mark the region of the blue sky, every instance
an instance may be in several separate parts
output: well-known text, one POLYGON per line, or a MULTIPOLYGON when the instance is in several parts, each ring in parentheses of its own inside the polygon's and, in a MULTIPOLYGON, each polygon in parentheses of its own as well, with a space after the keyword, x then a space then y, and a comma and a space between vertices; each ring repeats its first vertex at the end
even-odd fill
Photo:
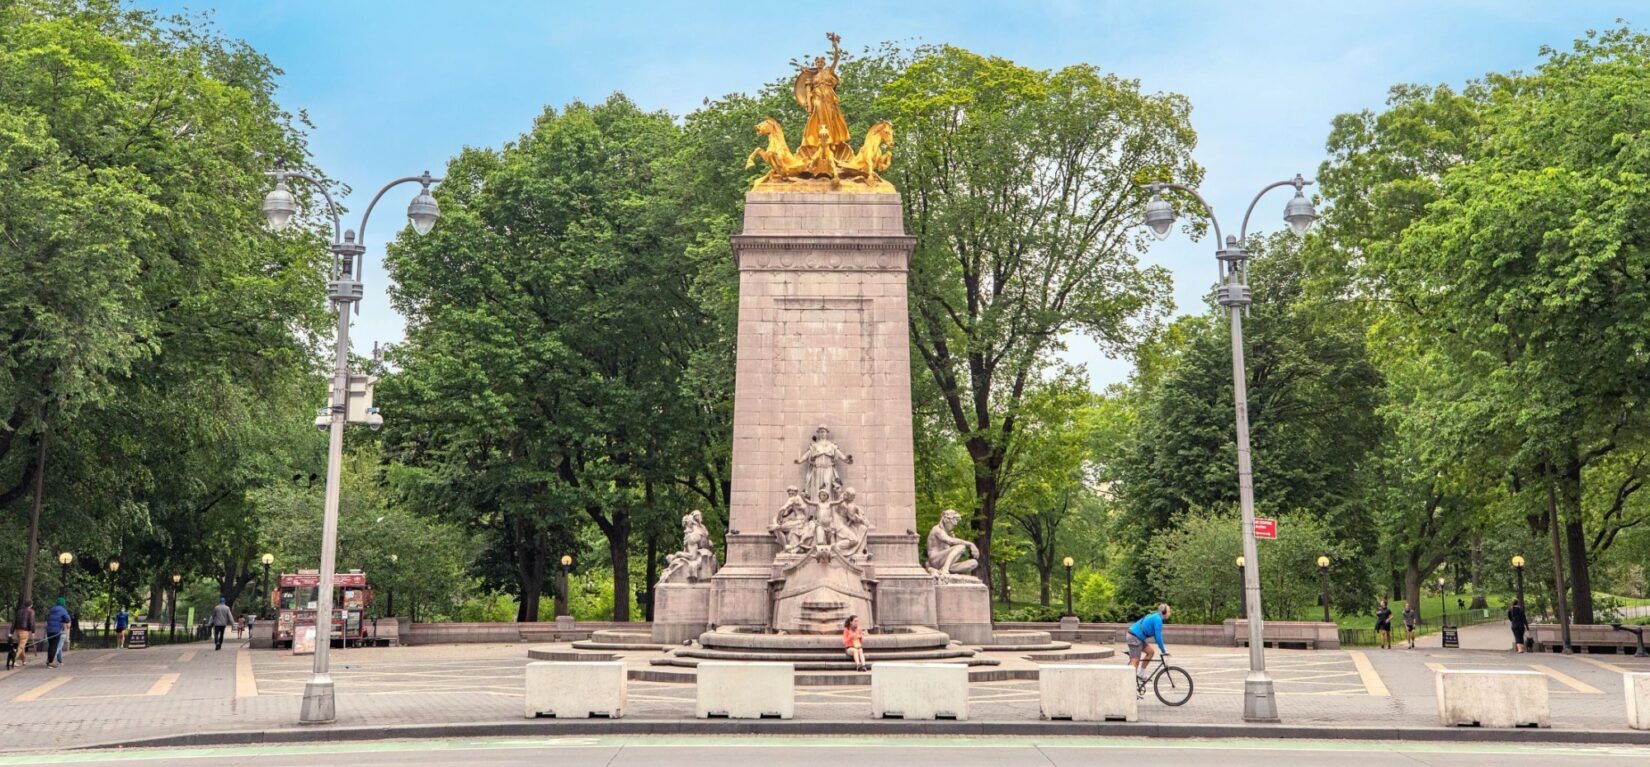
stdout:
MULTIPOLYGON (((1644 6, 1629 2, 980 2, 908 0, 856 3, 623 2, 583 3, 482 0, 267 0, 136 2, 165 12, 211 10, 226 34, 249 41, 285 70, 280 98, 291 111, 305 110, 316 124, 310 141, 319 166, 353 188, 355 219, 367 198, 389 179, 429 169, 437 174, 462 146, 498 146, 523 132, 543 107, 623 91, 644 107, 684 114, 709 97, 753 89, 785 73, 789 59, 822 49, 824 31, 835 30, 851 51, 885 40, 949 43, 1042 69, 1084 62, 1141 82, 1145 90, 1180 92, 1190 99, 1199 140, 1196 158, 1208 169, 1203 189, 1226 228, 1234 228, 1252 194, 1267 182, 1317 170, 1332 116, 1382 105, 1388 87, 1398 82, 1459 83, 1487 72, 1532 68, 1543 44, 1563 48, 1587 29, 1606 29, 1644 6)), ((387 195, 368 237, 367 295, 353 335, 357 351, 402 337, 402 321, 387 304, 381 246, 417 185, 387 195)), ((1195 311, 1215 276, 1211 244, 1175 236, 1153 248, 1146 259, 1172 269, 1179 311, 1195 311)), ((1068 356, 1087 365, 1096 388, 1127 377, 1127 360, 1108 360, 1079 338, 1068 356)), ((1288 196, 1280 189, 1256 211, 1262 229, 1275 225, 1288 196)))

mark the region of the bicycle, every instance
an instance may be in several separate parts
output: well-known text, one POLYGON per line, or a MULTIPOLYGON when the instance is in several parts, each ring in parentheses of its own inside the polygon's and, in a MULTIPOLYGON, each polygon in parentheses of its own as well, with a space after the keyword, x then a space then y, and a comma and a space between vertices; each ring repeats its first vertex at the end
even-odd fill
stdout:
POLYGON ((1144 678, 1137 676, 1137 696, 1143 697, 1147 684, 1150 683, 1157 698, 1164 704, 1170 706, 1180 706, 1189 701, 1193 691, 1193 682, 1189 673, 1181 667, 1167 665, 1167 653, 1163 653, 1158 656, 1158 667, 1144 678))

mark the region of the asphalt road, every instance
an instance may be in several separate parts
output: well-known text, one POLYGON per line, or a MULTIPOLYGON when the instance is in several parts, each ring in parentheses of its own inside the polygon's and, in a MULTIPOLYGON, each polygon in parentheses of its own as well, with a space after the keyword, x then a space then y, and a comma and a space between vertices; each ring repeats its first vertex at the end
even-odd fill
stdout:
POLYGON ((616 738, 479 739, 146 750, 91 751, 0 757, 0 765, 119 765, 123 767, 200 764, 269 767, 344 765, 351 767, 472 764, 589 767, 784 765, 789 767, 891 765, 902 767, 1089 767, 1093 765, 1149 764, 1155 767, 1225 767, 1255 765, 1267 767, 1360 767, 1380 765, 1429 765, 1437 767, 1605 767, 1650 764, 1650 749, 1621 747, 1504 746, 1488 744, 1375 743, 1351 741, 1303 741, 1229 740, 1179 741, 1111 738, 1016 739, 908 738, 636 737, 616 738))

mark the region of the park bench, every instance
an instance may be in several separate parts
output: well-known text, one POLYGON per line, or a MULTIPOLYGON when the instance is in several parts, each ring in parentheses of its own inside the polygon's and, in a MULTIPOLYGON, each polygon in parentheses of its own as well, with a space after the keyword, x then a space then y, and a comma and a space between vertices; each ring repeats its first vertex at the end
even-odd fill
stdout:
MULTIPOLYGON (((1340 649, 1339 628, 1334 623, 1281 621, 1266 621, 1263 626, 1263 643, 1266 647, 1300 649, 1340 649)), ((1240 619, 1226 621, 1232 632, 1232 640, 1235 646, 1246 648, 1249 644, 1248 621, 1240 619)))
MULTIPOLYGON (((1577 652, 1633 655, 1638 650, 1638 639, 1632 632, 1616 630, 1609 624, 1574 625, 1570 626, 1571 646, 1577 652)), ((1563 646, 1561 627, 1557 624, 1531 624, 1528 628, 1528 640, 1537 651, 1562 652, 1563 646)))

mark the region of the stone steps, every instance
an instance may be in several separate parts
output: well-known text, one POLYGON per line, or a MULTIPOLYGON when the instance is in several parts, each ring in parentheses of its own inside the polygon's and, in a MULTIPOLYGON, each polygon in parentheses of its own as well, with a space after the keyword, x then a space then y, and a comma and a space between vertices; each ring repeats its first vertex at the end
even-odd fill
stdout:
POLYGON ((1066 642, 1051 641, 1046 643, 1036 644, 990 644, 977 646, 980 650, 990 652, 1016 652, 1039 651, 1057 651, 1070 649, 1072 645, 1066 642))
MULTIPOLYGON (((839 661, 779 661, 792 663, 796 671, 854 671, 853 661, 841 660, 839 661)), ((701 662, 712 660, 724 660, 720 658, 703 658, 673 655, 668 657, 650 660, 650 665, 695 668, 701 662)), ((975 667, 996 666, 1001 664, 999 660, 977 657, 944 658, 945 663, 953 663, 975 667)), ((868 659, 869 664, 874 666, 877 661, 868 659)), ((886 659, 882 662, 896 662, 892 659, 886 659)), ((899 661, 906 660, 900 657, 899 661)))
POLYGON ((651 632, 631 629, 605 629, 592 632, 591 638, 572 642, 572 648, 579 650, 626 651, 667 650, 670 646, 652 642, 651 632))
POLYGON ((1027 660, 1038 662, 1069 662, 1107 659, 1115 656, 1115 650, 1108 648, 1093 650, 1080 650, 1071 652, 1055 653, 1033 653, 1022 656, 1027 660))
MULTIPOLYGON (((672 657, 687 657, 705 660, 719 660, 757 662, 847 662, 845 652, 828 653, 806 652, 777 653, 773 652, 739 652, 702 648, 681 648, 672 652, 672 657)), ((866 651, 867 661, 891 661, 961 659, 973 657, 973 650, 961 648, 945 648, 932 650, 884 652, 866 651)))

